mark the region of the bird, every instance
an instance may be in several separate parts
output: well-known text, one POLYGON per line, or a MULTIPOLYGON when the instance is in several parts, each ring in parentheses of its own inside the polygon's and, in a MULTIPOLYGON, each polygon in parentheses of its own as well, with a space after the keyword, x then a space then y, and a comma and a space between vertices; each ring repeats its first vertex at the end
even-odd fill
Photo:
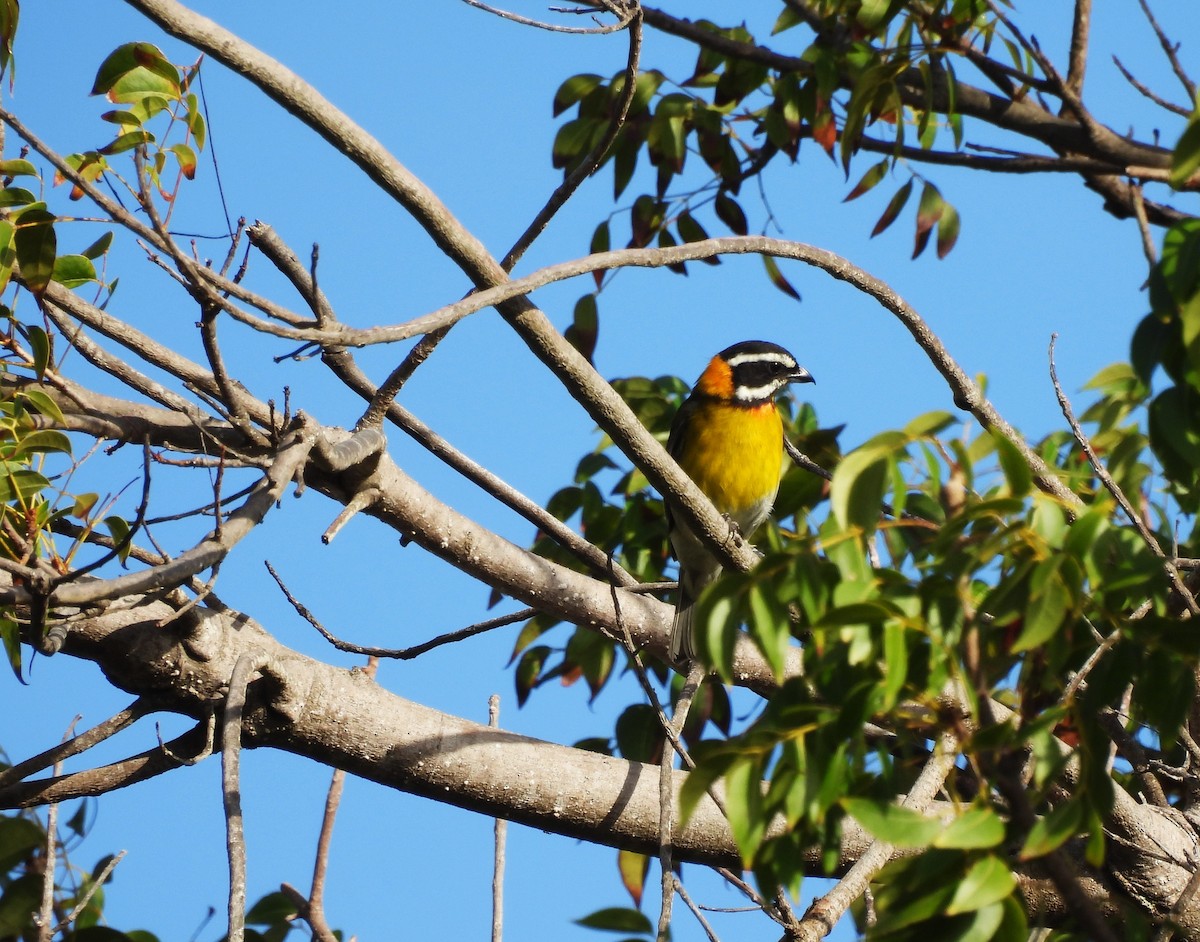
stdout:
MULTIPOLYGON (((770 513, 778 490, 783 464, 783 427, 775 396, 791 384, 816 382, 785 348, 764 340, 738 342, 713 356, 675 415, 668 439, 668 452, 714 505, 744 537, 749 538, 770 513)), ((667 518, 670 543, 679 565, 679 595, 671 633, 669 652, 672 662, 693 661, 696 653, 693 624, 694 604, 700 593, 721 574, 722 564, 671 508, 667 500, 667 518)))

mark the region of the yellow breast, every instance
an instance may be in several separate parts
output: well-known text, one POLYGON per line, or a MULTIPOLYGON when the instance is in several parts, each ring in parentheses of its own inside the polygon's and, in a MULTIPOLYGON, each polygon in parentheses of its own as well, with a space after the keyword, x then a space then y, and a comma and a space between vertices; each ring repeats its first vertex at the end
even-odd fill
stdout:
POLYGON ((686 432, 682 437, 676 458, 681 466, 721 511, 737 519, 741 512, 765 504, 768 509, 778 489, 783 459, 782 421, 773 402, 747 408, 716 401, 701 401, 688 422, 686 432))

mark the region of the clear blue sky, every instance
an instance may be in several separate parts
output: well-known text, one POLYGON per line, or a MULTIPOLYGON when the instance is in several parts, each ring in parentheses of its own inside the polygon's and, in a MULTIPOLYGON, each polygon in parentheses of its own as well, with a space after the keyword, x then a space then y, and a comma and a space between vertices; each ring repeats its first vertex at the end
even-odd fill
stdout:
MULTIPOLYGON (((1061 424, 1045 365, 1049 335, 1059 332, 1059 375, 1072 393, 1100 368, 1127 355, 1129 333, 1146 308, 1137 228, 1104 215, 1097 197, 1072 178, 974 176, 935 168, 926 171, 964 218, 960 244, 946 260, 911 260, 911 214, 874 241, 867 234, 901 177, 848 207, 839 203, 849 188, 838 169, 810 147, 798 167, 772 170, 765 188, 783 236, 837 251, 891 284, 924 315, 967 371, 988 374, 992 399, 1007 418, 1035 439, 1061 424)), ((328 5, 221 1, 195 6, 296 70, 394 151, 499 257, 561 179, 550 163, 552 93, 570 73, 620 71, 626 56, 624 37, 577 37, 530 30, 458 3, 328 5)), ((798 305, 769 286, 756 259, 738 259, 679 278, 663 272, 625 272, 602 295, 597 367, 608 377, 673 373, 692 380, 714 350, 756 336, 787 345, 819 380, 806 390, 825 425, 845 424, 843 448, 932 409, 952 409, 949 394, 932 368, 886 311, 818 272, 784 266, 805 300, 798 305)), ((353 166, 244 82, 210 62, 203 73, 212 135, 231 215, 269 221, 300 254, 321 243, 321 285, 346 323, 398 323, 462 296, 468 284, 399 207, 388 202, 353 166)), ((261 564, 268 558, 329 628, 360 643, 403 646, 483 618, 487 592, 368 520, 355 520, 328 549, 318 539, 338 509, 313 493, 285 506, 225 564, 217 591, 296 649, 343 664, 282 601, 261 564), (368 568, 379 591, 350 596, 342 588, 368 568)), ((489 922, 491 821, 351 779, 335 835, 327 904, 330 922, 360 937, 484 938, 489 922)), ((404 391, 405 405, 466 452, 541 502, 570 480, 577 458, 597 441, 591 423, 490 311, 460 325, 404 391)), ((214 760, 105 798, 75 862, 89 869, 102 854, 129 849, 108 892, 108 914, 119 928, 145 927, 165 940, 192 938, 211 904, 218 912, 197 938, 215 940, 224 932, 225 866, 218 763, 214 760)), ((26 3, 17 48, 17 87, 9 106, 61 152, 98 146, 112 131, 97 118, 108 104, 86 97, 99 62, 122 41, 154 41, 181 65, 195 57, 118 2, 26 3)), ((617 712, 639 696, 632 683, 615 684, 589 707, 583 687, 542 689, 518 711, 507 661, 516 628, 381 668, 379 681, 402 696, 483 722, 489 693, 501 692, 503 727, 561 743, 610 732, 617 712)), ((603 906, 628 904, 615 875, 615 852, 516 827, 510 829, 506 910, 508 937, 595 938, 568 922, 603 906)), ((242 766, 252 900, 286 880, 306 889, 329 772, 284 754, 248 753, 242 766)), ((30 688, 0 682, 0 744, 18 759, 56 742, 76 712, 91 726, 127 703, 89 666, 62 657, 34 663, 30 688)), ((1110 61, 1113 52, 1157 90, 1179 97, 1134 1, 1098 4, 1087 97, 1107 124, 1176 138, 1178 131, 1124 84, 1110 61)), ((264 399, 292 386, 298 405, 328 424, 353 425, 360 404, 328 383, 318 362, 272 364, 287 348, 223 327, 230 368, 264 399)), ((122 276, 113 311, 198 356, 194 307, 134 251, 115 256, 110 273, 122 276)), ((520 271, 585 254, 594 224, 611 212, 611 173, 607 169, 584 187, 523 262, 520 271)), ((393 432, 396 460, 434 493, 519 543, 528 544, 531 530, 393 432)), ((218 234, 225 228, 206 153, 196 185, 186 188, 174 224, 191 233, 218 234)), ((1071 5, 1026 3, 1038 18, 1031 32, 1061 62, 1071 5)), ((693 59, 679 43, 648 31, 642 62, 677 76, 688 75, 693 59)), ((547 289, 534 298, 563 327, 590 280, 547 289)), ((1200 34, 1200 8, 1161 3, 1163 22, 1184 43, 1200 34)), ((137 475, 133 457, 93 460, 88 470, 113 491, 137 475)), ((724 940, 772 937, 759 915, 715 917, 724 940)), ((153 730, 142 725, 94 758, 107 760, 152 746, 153 730)), ((737 896, 705 878, 694 889, 708 905, 737 906, 737 896)), ((160 514, 196 503, 196 492, 157 490, 160 514)), ((765 40, 775 3, 739 5, 765 40)), ((731 4, 697 0, 685 12, 724 21, 731 4)), ((379 378, 402 352, 389 348, 362 357, 379 378)), ((297 305, 261 263, 252 278, 297 305)), ((749 191, 743 201, 755 229, 767 218, 749 191)), ((698 927, 681 915, 675 938, 700 939, 698 927)), ((800 51, 798 30, 772 40, 780 50, 800 51)), ((81 227, 70 250, 89 244, 100 229, 81 227)), ((220 242, 200 241, 201 252, 223 256, 220 242)), ((1200 71, 1194 48, 1184 44, 1182 57, 1200 71)), ((165 717, 164 739, 185 727, 165 717)), ((643 191, 638 178, 620 205, 643 191)))

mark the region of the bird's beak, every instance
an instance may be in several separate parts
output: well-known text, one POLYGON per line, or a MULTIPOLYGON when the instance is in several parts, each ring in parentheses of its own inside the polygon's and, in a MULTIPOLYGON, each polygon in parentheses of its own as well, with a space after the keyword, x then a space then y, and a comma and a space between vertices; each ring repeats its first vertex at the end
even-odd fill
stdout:
POLYGON ((815 378, 803 367, 797 366, 789 375, 789 383, 816 383, 815 378))

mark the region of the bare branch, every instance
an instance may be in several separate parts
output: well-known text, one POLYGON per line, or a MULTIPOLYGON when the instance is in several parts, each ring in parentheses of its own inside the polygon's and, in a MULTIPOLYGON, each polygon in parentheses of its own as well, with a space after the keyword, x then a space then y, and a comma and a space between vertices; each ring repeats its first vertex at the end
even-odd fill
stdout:
MULTIPOLYGON (((507 822, 502 817, 496 817, 494 824, 494 842, 492 896, 492 921, 491 938, 492 942, 502 942, 503 934, 503 920, 504 898, 503 889, 506 855, 507 822)), ((498 694, 492 694, 489 698, 488 708, 489 728, 496 729, 498 725, 500 699, 498 694)))
POLYGON ((1075 0, 1072 34, 1070 46, 1068 71, 1065 83, 1066 87, 1078 98, 1082 93, 1088 53, 1092 0, 1075 0))
POLYGON ((247 687, 251 678, 263 665, 261 658, 251 653, 246 653, 239 656, 229 681, 222 726, 222 791, 226 822, 226 838, 230 886, 228 902, 228 930, 227 939, 231 942, 243 942, 246 908, 246 858, 241 806, 239 774, 242 731, 242 717, 247 687))
POLYGON ((1117 56, 1113 54, 1112 58, 1115 65, 1129 84, 1143 96, 1168 111, 1185 118, 1189 117, 1192 111, 1190 107, 1181 106, 1160 96, 1134 76, 1123 64, 1117 56))
POLYGON ((21 781, 30 775, 60 763, 64 760, 80 754, 130 726, 139 719, 153 712, 153 708, 145 698, 139 697, 128 706, 110 718, 63 743, 28 759, 0 771, 0 791, 13 783, 21 781))
MULTIPOLYGON (((532 19, 488 5, 480 0, 462 0, 467 4, 504 19, 523 25, 554 32, 582 35, 608 34, 625 28, 633 14, 632 11, 624 16, 617 23, 592 27, 569 27, 532 19)), ((632 9, 637 10, 635 5, 632 9)))
POLYGON ((1152 13, 1148 0, 1139 0, 1139 4, 1174 72, 1187 94, 1189 101, 1195 103, 1197 99, 1197 87, 1184 68, 1177 55, 1178 44, 1170 40, 1152 13))

